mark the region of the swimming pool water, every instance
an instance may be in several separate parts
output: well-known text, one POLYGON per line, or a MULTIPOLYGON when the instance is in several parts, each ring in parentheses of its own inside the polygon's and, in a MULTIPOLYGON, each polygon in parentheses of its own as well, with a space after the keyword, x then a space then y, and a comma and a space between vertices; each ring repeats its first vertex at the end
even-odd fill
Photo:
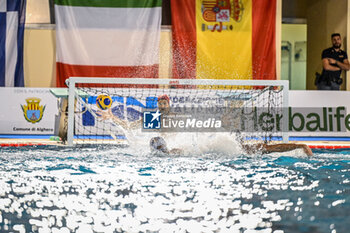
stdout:
POLYGON ((315 150, 315 156, 310 158, 294 153, 248 156, 243 154, 233 155, 208 154, 204 155, 180 157, 157 157, 146 153, 142 155, 130 152, 127 148, 109 148, 71 149, 41 147, 35 148, 0 148, 0 232, 189 232, 349 232, 350 214, 350 150, 334 151, 315 150))

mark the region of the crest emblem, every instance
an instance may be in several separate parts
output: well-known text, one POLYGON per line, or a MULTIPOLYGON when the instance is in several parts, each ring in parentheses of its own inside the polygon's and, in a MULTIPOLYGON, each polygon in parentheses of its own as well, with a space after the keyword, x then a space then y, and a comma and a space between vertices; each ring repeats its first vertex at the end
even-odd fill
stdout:
POLYGON ((24 115, 25 119, 29 122, 33 123, 33 124, 38 122, 42 119, 44 111, 46 106, 40 105, 39 106, 41 99, 39 98, 28 98, 26 99, 27 105, 21 105, 24 115))
POLYGON ((241 21, 244 9, 241 0, 203 0, 201 9, 203 18, 206 22, 217 23, 213 25, 202 24, 202 30, 205 31, 209 30, 213 32, 216 31, 221 32, 224 30, 233 30, 233 25, 229 24, 223 24, 225 23, 229 23, 231 19, 237 22, 241 21))

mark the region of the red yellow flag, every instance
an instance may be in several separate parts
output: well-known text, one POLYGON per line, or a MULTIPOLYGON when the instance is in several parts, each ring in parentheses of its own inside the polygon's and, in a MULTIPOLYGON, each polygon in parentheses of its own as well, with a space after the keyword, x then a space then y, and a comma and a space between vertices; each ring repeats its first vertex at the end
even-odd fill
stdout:
POLYGON ((171 0, 172 13, 173 51, 173 78, 221 79, 276 79, 276 57, 275 38, 276 4, 276 0, 171 0))

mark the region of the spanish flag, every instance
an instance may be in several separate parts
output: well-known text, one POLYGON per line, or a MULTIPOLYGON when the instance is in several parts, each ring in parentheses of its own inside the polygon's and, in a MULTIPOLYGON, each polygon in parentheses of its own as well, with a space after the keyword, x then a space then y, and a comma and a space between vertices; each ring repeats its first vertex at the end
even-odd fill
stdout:
POLYGON ((55 0, 56 34, 57 47, 56 52, 57 87, 64 87, 66 79, 70 77, 104 77, 143 78, 158 78, 159 74, 159 46, 161 26, 162 0, 55 0))
POLYGON ((173 65, 172 63, 173 78, 212 79, 276 79, 276 58, 275 35, 276 13, 276 0, 171 0, 172 24, 173 42, 173 65))

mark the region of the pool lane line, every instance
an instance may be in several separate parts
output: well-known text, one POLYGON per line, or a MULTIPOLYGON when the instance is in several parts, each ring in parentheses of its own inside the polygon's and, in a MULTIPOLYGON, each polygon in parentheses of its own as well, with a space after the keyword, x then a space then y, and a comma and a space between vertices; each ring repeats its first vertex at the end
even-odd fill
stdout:
POLYGON ((56 136, 54 135, 21 135, 23 134, 18 135, 10 134, 0 134, 0 139, 48 139, 53 136, 56 136))
POLYGON ((0 143, 0 147, 19 147, 34 146, 47 146, 50 144, 36 143, 0 143))
POLYGON ((307 145, 312 149, 350 149, 350 145, 307 145))

